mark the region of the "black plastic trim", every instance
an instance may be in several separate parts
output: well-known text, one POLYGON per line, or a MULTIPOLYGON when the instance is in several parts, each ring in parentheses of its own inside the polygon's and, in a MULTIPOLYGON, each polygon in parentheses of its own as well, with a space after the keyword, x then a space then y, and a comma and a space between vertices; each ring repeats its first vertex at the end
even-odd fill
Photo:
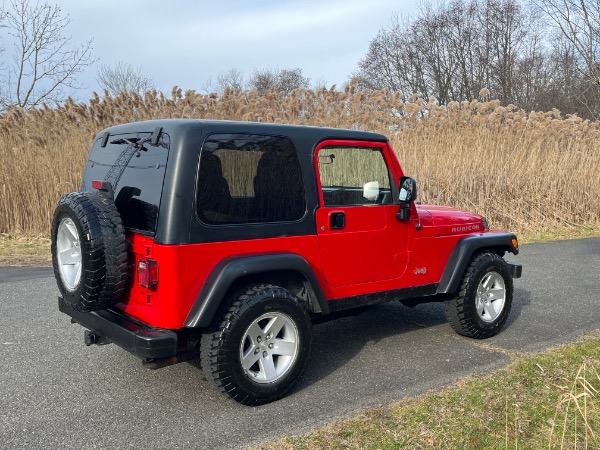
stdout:
MULTIPOLYGON (((331 312, 335 312, 358 307, 372 305, 397 300, 416 299, 429 296, 433 296, 437 293, 438 283, 386 291, 369 294, 347 297, 329 301, 329 308, 331 312)), ((427 303, 427 300, 422 301, 427 303)))
POLYGON ((441 294, 453 293, 457 291, 464 274, 473 255, 478 250, 485 249, 507 251, 517 255, 519 250, 513 246, 512 240, 517 238, 515 234, 506 232, 492 232, 488 233, 467 236, 459 241, 456 245, 447 263, 438 287, 437 292, 441 294))
POLYGON ((178 347, 178 341, 177 334, 170 330, 153 328, 145 326, 111 310, 102 310, 94 312, 79 312, 72 309, 61 296, 58 296, 58 305, 60 311, 72 317, 75 322, 92 331, 100 338, 105 338, 133 354, 143 359, 153 359, 170 357, 176 355, 178 347))
POLYGON ((152 135, 151 136, 150 144, 154 146, 158 145, 160 141, 160 136, 162 132, 163 128, 164 127, 156 126, 154 130, 152 135))
POLYGON ((508 265, 512 278, 521 278, 522 274, 522 265, 519 263, 510 262, 508 265))
POLYGON ((205 327, 210 325, 229 288, 238 280, 249 275, 287 271, 294 271, 300 273, 309 283, 323 313, 329 312, 326 300, 317 279, 308 262, 300 255, 289 253, 249 256, 233 259, 226 259, 216 266, 206 280, 195 301, 185 322, 184 326, 194 328, 205 327))
POLYGON ((100 144, 102 148, 106 147, 107 144, 110 136, 110 133, 107 131, 106 131, 101 138, 101 144, 100 144))

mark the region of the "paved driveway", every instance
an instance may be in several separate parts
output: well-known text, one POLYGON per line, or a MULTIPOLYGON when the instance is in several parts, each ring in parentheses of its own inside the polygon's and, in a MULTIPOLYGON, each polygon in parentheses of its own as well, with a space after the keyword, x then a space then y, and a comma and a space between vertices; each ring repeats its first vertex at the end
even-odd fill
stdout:
POLYGON ((568 341, 600 328, 600 238, 524 245, 520 256, 509 258, 524 264, 524 277, 516 282, 514 306, 506 328, 500 335, 485 341, 476 341, 456 335, 445 320, 442 304, 427 304, 411 309, 396 303, 375 306, 361 315, 319 324, 314 327, 314 348, 305 378, 291 395, 275 403, 255 408, 241 406, 215 391, 203 378, 197 364, 185 363, 155 371, 145 370, 136 358, 113 345, 86 348, 83 343, 83 329, 58 312, 56 304, 57 289, 50 269, 0 269, 0 448, 207 448, 227 448, 252 445, 275 437, 300 433, 365 408, 384 404, 446 385, 464 376, 492 371, 510 362, 515 353, 533 352, 568 341))

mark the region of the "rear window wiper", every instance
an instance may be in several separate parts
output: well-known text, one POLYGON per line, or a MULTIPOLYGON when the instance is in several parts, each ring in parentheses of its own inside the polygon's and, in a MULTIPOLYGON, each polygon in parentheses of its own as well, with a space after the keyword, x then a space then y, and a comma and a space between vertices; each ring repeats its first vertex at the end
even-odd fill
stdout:
POLYGON ((140 142, 140 138, 131 138, 127 139, 125 138, 121 138, 111 141, 110 140, 110 144, 119 145, 127 144, 128 145, 137 151, 136 157, 140 157, 140 152, 149 150, 143 145, 145 142, 149 142, 150 138, 140 142))

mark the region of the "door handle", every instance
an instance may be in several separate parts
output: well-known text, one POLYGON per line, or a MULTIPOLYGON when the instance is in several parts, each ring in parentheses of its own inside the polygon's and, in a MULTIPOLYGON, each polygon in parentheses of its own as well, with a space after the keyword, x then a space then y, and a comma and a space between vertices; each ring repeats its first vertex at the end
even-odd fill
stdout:
POLYGON ((330 228, 333 229, 343 229, 345 226, 345 213, 343 212, 332 212, 330 215, 330 228))

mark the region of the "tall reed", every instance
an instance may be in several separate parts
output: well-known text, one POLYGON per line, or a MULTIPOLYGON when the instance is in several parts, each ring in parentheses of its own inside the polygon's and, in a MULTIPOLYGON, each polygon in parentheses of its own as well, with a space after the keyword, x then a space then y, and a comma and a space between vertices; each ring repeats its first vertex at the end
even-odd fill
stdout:
POLYGON ((333 89, 295 90, 288 96, 273 91, 260 96, 253 92, 237 92, 228 90, 220 97, 174 88, 170 96, 156 91, 142 96, 124 93, 116 97, 94 95, 88 103, 77 103, 70 99, 58 107, 33 110, 9 109, 0 115, 0 233, 36 235, 47 235, 55 205, 62 194, 78 189, 92 138, 103 128, 120 123, 139 120, 177 117, 286 123, 359 129, 383 133, 390 138, 406 174, 417 178, 420 190, 420 201, 445 204, 486 214, 494 228, 505 228, 519 232, 552 230, 565 226, 599 226, 600 220, 600 123, 585 121, 576 117, 563 117, 558 111, 527 113, 512 106, 503 107, 496 101, 451 103, 446 108, 418 97, 402 103, 399 96, 386 90, 371 92, 357 90, 350 85, 343 92, 333 89))

